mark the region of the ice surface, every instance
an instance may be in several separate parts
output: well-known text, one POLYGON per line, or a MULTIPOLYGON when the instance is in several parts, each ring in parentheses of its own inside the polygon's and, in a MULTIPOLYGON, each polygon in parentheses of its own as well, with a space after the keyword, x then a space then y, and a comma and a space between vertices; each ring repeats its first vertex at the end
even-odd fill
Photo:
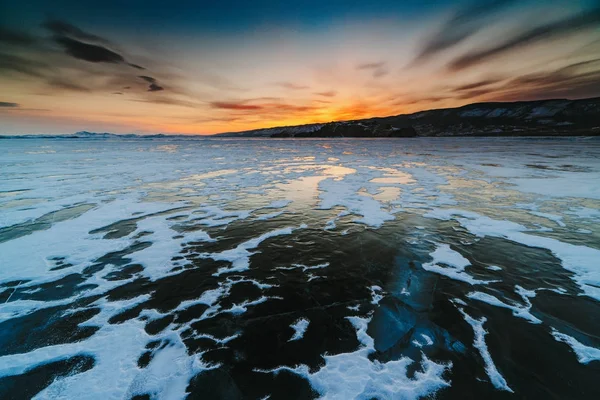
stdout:
POLYGON ((600 300, 600 270, 597 266, 597 261, 600 257, 600 250, 586 246, 569 244, 556 239, 523 233, 529 229, 522 225, 509 221, 500 221, 468 211, 452 209, 438 209, 423 215, 427 217, 447 220, 454 219, 471 233, 480 237, 490 236, 497 237, 502 237, 527 246, 549 249, 554 255, 562 261, 562 266, 575 274, 575 280, 587 296, 600 300))
POLYGON ((323 356, 326 364, 316 372, 310 372, 308 366, 302 365, 292 368, 286 366, 263 372, 276 374, 284 371, 288 371, 308 379, 311 385, 319 394, 321 399, 335 400, 356 399, 367 400, 375 398, 388 399, 419 399, 449 385, 448 381, 444 380, 443 374, 451 368, 451 364, 439 364, 424 357, 419 369, 411 380, 407 375, 409 366, 414 362, 408 358, 404 358, 383 363, 376 360, 372 361, 367 357, 375 351, 373 339, 367 334, 368 318, 354 317, 346 317, 356 330, 356 335, 361 347, 354 352, 323 356))
POLYGON ((147 294, 134 299, 112 302, 101 300, 97 303, 102 307, 101 313, 84 323, 91 326, 100 326, 100 330, 90 338, 77 342, 43 347, 27 353, 15 354, 0 357, 0 376, 8 376, 22 373, 32 367, 79 355, 92 355, 95 359, 94 368, 80 373, 56 380, 40 393, 35 398, 77 398, 81 399, 112 398, 124 398, 144 390, 149 389, 165 398, 177 399, 184 397, 187 383, 192 376, 211 367, 205 364, 196 356, 188 356, 182 343, 177 336, 170 335, 164 339, 169 341, 170 345, 159 351, 149 370, 141 371, 137 365, 137 360, 144 350, 146 343, 152 339, 144 330, 144 324, 137 320, 115 325, 106 323, 110 317, 147 299, 147 294))
MULTIPOLYGON (((0 184, 0 321, 17 328, 24 321, 34 321, 33 312, 65 308, 53 324, 81 310, 97 310, 78 326, 98 329, 80 341, 39 343, 19 353, 0 356, 0 377, 20 375, 40 365, 80 355, 92 356, 96 362, 91 369, 51 380, 37 398, 127 398, 148 392, 153 398, 184 399, 193 376, 222 366, 203 360, 204 348, 188 349, 187 340, 201 339, 219 348, 252 343, 245 329, 251 308, 268 315, 270 304, 289 306, 287 286, 291 280, 301 291, 358 282, 356 296, 338 303, 348 319, 360 344, 357 350, 339 354, 325 351, 321 366, 282 366, 274 372, 287 370, 306 379, 323 399, 421 398, 451 385, 451 364, 422 357, 443 342, 432 330, 414 332, 411 358, 399 352, 383 363, 374 350, 376 340, 367 334, 368 313, 394 302, 401 304, 421 292, 416 287, 394 286, 398 270, 406 269, 407 257, 418 267, 474 286, 503 280, 477 291, 468 285, 453 285, 452 303, 488 312, 487 304, 512 311, 494 313, 494 318, 524 318, 531 330, 551 330, 557 346, 568 344, 583 365, 599 359, 590 331, 551 312, 531 314, 533 298, 542 291, 552 291, 544 301, 569 301, 579 293, 568 280, 574 280, 590 302, 600 299, 600 279, 597 223, 600 219, 600 152, 595 141, 508 139, 440 139, 432 140, 390 141, 341 140, 299 141, 175 140, 51 140, 3 141, 0 184), (540 263, 534 275, 526 276, 493 249, 481 249, 485 235, 530 247, 532 254, 546 248, 559 259, 567 273, 540 263), (155 309, 147 305, 163 277, 169 283, 188 271, 200 272, 196 291, 172 289, 169 309, 155 309), (362 272, 346 275, 354 267, 328 258, 354 251, 362 272), (312 249, 347 234, 343 248, 312 253, 312 249), (160 342, 144 369, 136 363, 151 342, 160 342), (135 288, 128 300, 112 300, 108 293, 119 293, 126 287, 135 288), (147 323, 167 320, 164 329, 153 335, 146 332, 147 323), (107 323, 110 318, 129 309, 136 316, 119 323, 107 323), (389 247, 398 250, 398 259, 377 260, 389 247), (469 259, 490 266, 476 270, 479 278, 472 277, 469 259), (256 263, 259 250, 275 255, 271 262, 256 263), (372 258, 378 268, 390 268, 373 280, 372 258), (512 287, 520 301, 510 301, 512 287), (75 280, 73 289, 61 281, 75 280)), ((475 334, 474 346, 480 353, 494 387, 519 393, 517 382, 508 385, 493 361, 485 341, 487 315, 477 319, 464 315, 475 334)), ((308 317, 283 326, 298 347, 316 339, 307 334, 308 317)), ((31 325, 31 330, 45 332, 45 320, 31 325)), ((292 309, 295 316, 308 311, 292 309)), ((443 303, 443 290, 435 293, 443 303)))
POLYGON ((600 209, 594 209, 586 207, 573 207, 564 213, 575 216, 582 219, 600 220, 600 209))

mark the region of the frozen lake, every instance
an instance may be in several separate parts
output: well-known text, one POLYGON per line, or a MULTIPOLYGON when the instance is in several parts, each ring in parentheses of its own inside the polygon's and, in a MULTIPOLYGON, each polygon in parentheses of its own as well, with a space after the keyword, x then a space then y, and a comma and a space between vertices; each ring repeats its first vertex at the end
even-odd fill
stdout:
POLYGON ((600 399, 600 143, 599 139, 456 138, 375 140, 177 139, 0 139, 0 398, 81 399, 414 399, 435 395, 437 399, 524 398, 565 399, 600 399))

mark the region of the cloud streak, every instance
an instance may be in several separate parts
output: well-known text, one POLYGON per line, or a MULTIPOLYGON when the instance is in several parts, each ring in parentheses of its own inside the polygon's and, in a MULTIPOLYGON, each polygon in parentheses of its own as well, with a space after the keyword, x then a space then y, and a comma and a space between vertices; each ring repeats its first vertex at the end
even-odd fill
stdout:
POLYGON ((448 65, 448 69, 455 72, 484 63, 494 58, 520 48, 546 40, 553 39, 594 27, 600 25, 600 9, 593 10, 530 29, 521 34, 493 46, 484 49, 474 50, 454 60, 448 65))
POLYGON ((478 89, 482 87, 493 85, 497 83, 503 81, 500 79, 487 79, 463 85, 454 88, 454 91, 460 92, 463 91, 470 91, 468 90, 478 89))
POLYGON ((333 90, 329 90, 329 91, 318 92, 314 92, 315 95, 326 97, 334 97, 337 95, 337 91, 333 90))
POLYGON ((298 84, 291 82, 277 82, 276 85, 287 89, 294 90, 300 90, 309 89, 309 86, 305 85, 298 84))
POLYGON ((57 36, 67 36, 76 39, 88 42, 94 42, 103 44, 111 47, 111 42, 106 39, 96 35, 86 32, 79 28, 69 23, 63 21, 55 20, 47 20, 41 25, 45 28, 52 33, 57 36))
POLYGON ((65 53, 77 59, 93 63, 107 63, 128 65, 137 69, 143 70, 144 67, 129 62, 120 54, 115 51, 109 49, 104 46, 112 46, 111 42, 99 36, 86 32, 75 26, 62 21, 50 20, 41 25, 53 34, 53 40, 63 48, 65 53))
POLYGON ((476 34, 484 27, 486 19, 503 10, 512 4, 517 0, 477 0, 456 11, 453 16, 437 31, 428 39, 419 53, 410 65, 418 65, 428 60, 432 57, 457 45, 476 34))
POLYGON ((386 66, 386 62, 372 62, 368 63, 365 63, 357 65, 356 70, 367 70, 372 71, 373 78, 379 78, 388 75, 389 71, 386 66))
POLYGON ((16 31, 0 26, 0 43, 3 43, 11 45, 28 46, 36 43, 36 39, 32 36, 26 33, 16 31))
POLYGON ((149 76, 145 76, 143 75, 138 77, 149 83, 148 91, 151 92, 161 91, 165 89, 164 88, 158 84, 155 78, 149 76))
POLYGON ((251 110, 260 110, 264 107, 257 105, 245 104, 245 102, 238 102, 218 101, 209 103, 211 107, 216 109, 231 110, 242 110, 246 111, 251 110))
POLYGON ((19 56, 4 53, 0 53, 0 72, 3 71, 14 72, 33 77, 43 77, 45 73, 50 67, 48 64, 19 56))

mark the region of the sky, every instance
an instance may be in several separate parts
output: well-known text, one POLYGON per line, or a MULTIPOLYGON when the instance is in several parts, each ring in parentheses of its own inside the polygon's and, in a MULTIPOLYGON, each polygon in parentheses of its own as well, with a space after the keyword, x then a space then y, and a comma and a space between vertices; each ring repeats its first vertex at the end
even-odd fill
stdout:
POLYGON ((600 96, 600 0, 480 0, 468 1, 386 0, 382 1, 326 0, 269 1, 265 0, 174 1, 132 0, 124 1, 0 0, 0 134, 66 134, 78 131, 149 134, 205 134, 403 114, 427 109, 453 107, 481 101, 509 101, 600 96))

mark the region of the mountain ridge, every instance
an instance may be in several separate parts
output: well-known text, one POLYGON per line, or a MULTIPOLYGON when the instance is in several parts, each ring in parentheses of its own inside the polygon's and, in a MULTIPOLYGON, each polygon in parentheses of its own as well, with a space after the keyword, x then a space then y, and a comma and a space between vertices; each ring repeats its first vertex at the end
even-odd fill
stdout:
POLYGON ((101 133, 82 131, 73 134, 55 135, 44 134, 34 135, 0 135, 0 139, 17 138, 103 139, 110 138, 124 139, 133 138, 145 138, 149 139, 169 137, 186 139, 201 138, 264 138, 268 137, 283 138, 328 137, 406 137, 487 136, 600 136, 600 97, 573 100, 567 99, 558 99, 506 102, 484 102, 467 104, 459 107, 434 109, 383 117, 372 117, 362 119, 256 129, 237 132, 227 132, 210 135, 154 134, 150 135, 101 133))
POLYGON ((563 136, 580 135, 591 136, 600 135, 600 97, 573 100, 564 99, 506 102, 487 102, 473 103, 458 107, 426 110, 408 114, 315 124, 311 124, 289 127, 278 127, 233 133, 222 133, 214 136, 233 137, 409 137, 464 136, 531 136, 549 135, 563 136))

